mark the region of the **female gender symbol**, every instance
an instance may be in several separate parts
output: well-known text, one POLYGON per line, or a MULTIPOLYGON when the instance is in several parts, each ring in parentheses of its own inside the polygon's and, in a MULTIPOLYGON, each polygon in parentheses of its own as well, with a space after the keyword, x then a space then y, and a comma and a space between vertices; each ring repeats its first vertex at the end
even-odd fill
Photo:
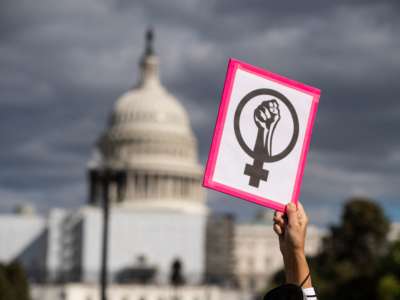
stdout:
MULTIPOLYGON (((283 94, 271 89, 256 89, 247 94, 239 103, 236 109, 234 120, 234 129, 236 138, 240 146, 248 155, 254 159, 252 165, 248 164, 245 165, 244 174, 250 176, 249 185, 256 187, 259 187, 260 180, 267 181, 268 175, 268 170, 263 169, 264 162, 275 162, 280 160, 287 156, 293 149, 297 141, 299 133, 299 121, 295 109, 289 100, 283 94), (293 133, 290 142, 284 150, 277 154, 273 155, 271 149, 273 130, 281 116, 275 115, 278 118, 272 126, 268 128, 263 128, 259 126, 260 122, 256 116, 257 112, 255 112, 255 121, 258 127, 257 138, 253 149, 250 149, 243 139, 240 129, 240 117, 243 109, 248 102, 255 97, 262 95, 271 96, 278 99, 283 102, 289 111, 293 122, 293 133), (268 142, 264 142, 264 131, 265 129, 269 130, 268 135, 268 142)), ((279 113, 279 107, 276 100, 271 100, 262 103, 260 106, 267 107, 269 105, 272 109, 272 113, 279 113)), ((270 115, 267 118, 267 122, 271 123, 270 115)))

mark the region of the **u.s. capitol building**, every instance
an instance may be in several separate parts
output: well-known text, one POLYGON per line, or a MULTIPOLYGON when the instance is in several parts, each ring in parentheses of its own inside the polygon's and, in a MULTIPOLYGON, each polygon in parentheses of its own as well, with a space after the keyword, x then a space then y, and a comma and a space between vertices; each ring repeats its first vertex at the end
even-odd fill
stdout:
POLYGON ((156 282, 167 282, 171 266, 175 260, 179 260, 185 268, 187 280, 192 283, 200 282, 203 271, 205 232, 207 212, 204 193, 201 187, 202 168, 198 161, 196 140, 190 126, 188 115, 180 103, 160 83, 158 58, 154 53, 152 45, 152 34, 148 33, 146 49, 140 63, 140 77, 136 87, 122 95, 116 102, 110 117, 109 125, 98 140, 94 156, 89 163, 89 204, 78 211, 68 215, 63 221, 62 243, 66 243, 66 236, 70 242, 61 248, 66 250, 59 258, 59 268, 67 279, 86 282, 97 282, 100 268, 101 256, 102 204, 103 200, 102 177, 105 169, 112 173, 108 180, 109 199, 111 210, 108 249, 108 263, 109 275, 112 280, 124 269, 142 263, 157 267, 156 282))
MULTIPOLYGON (((31 280, 40 283, 80 283, 85 285, 71 288, 93 290, 92 284, 97 283, 101 267, 103 182, 107 173, 110 209, 108 251, 108 271, 110 282, 133 282, 138 270, 147 270, 147 278, 138 278, 144 282, 148 279, 153 284, 164 285, 169 282, 172 264, 180 263, 187 284, 193 287, 206 282, 249 289, 261 289, 271 274, 283 265, 270 224, 259 221, 249 224, 236 224, 232 218, 211 218, 205 203, 205 190, 201 187, 202 167, 198 161, 197 142, 190 125, 188 114, 178 100, 161 85, 159 74, 159 62, 152 45, 152 34, 148 32, 145 50, 140 62, 140 75, 137 85, 117 99, 107 127, 99 138, 93 155, 88 164, 89 203, 73 211, 55 208, 45 217, 36 215, 23 208, 18 214, 0 216, 1 261, 20 260, 27 270, 31 280), (6 229, 5 224, 12 224, 12 230, 6 229)), ((311 231, 309 253, 315 252, 319 244, 321 232, 316 229, 311 231)), ((43 297, 38 289, 34 292, 37 298, 43 297)), ((199 295, 205 291, 195 290, 199 295)))

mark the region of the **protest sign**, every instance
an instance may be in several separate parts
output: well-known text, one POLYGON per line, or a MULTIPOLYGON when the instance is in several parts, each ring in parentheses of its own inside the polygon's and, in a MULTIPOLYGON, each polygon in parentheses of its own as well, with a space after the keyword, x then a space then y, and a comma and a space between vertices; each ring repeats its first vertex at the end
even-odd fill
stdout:
POLYGON ((298 82, 234 59, 230 59, 227 72, 213 138, 208 159, 203 182, 203 186, 252 202, 281 211, 285 211, 285 206, 290 202, 297 203, 314 120, 316 114, 320 93, 318 89, 298 82))

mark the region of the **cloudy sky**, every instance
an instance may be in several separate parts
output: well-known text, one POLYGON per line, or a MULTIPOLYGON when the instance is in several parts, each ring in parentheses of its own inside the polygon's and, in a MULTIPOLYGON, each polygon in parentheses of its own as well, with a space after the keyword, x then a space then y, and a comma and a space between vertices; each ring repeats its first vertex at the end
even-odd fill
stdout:
MULTIPOLYGON (((1 137, 0 160, 0 212, 10 211, 17 203, 32 202, 42 213, 55 206, 74 208, 86 201, 86 165, 98 136, 104 128, 111 109, 118 96, 134 85, 138 76, 137 62, 143 50, 143 33, 149 25, 156 29, 156 51, 160 57, 162 81, 180 100, 189 112, 194 130, 199 140, 201 162, 206 160, 228 58, 234 57, 320 88, 322 94, 302 188, 301 198, 315 223, 323 224, 337 220, 342 202, 352 195, 367 195, 382 204, 390 218, 400 221, 400 51, 400 6, 398 1, 292 1, 285 4, 281 1, 214 1, 187 0, 177 1, 81 0, 56 1, 52 0, 2 0, 0 6, 0 131, 1 137)), ((213 209, 240 212, 242 217, 249 217, 258 207, 210 191, 209 202, 213 209)))

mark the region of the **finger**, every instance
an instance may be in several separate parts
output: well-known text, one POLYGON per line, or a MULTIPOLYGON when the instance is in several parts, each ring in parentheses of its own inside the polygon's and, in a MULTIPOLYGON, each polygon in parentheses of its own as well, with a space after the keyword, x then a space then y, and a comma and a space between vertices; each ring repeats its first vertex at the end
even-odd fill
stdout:
POLYGON ((277 224, 274 224, 273 228, 274 232, 278 235, 282 235, 283 232, 281 227, 277 224))
POLYGON ((255 119, 259 120, 257 121, 261 121, 265 120, 261 114, 261 110, 256 110, 254 114, 255 119))
POLYGON ((297 205, 298 207, 298 211, 297 209, 299 217, 303 222, 307 223, 308 221, 308 217, 304 209, 303 205, 302 205, 299 201, 297 205))
POLYGON ((270 119, 271 118, 271 114, 268 108, 269 107, 263 107, 265 115, 266 115, 267 119, 270 119))
POLYGON ((291 226, 297 226, 299 222, 297 213, 297 209, 295 205, 293 203, 289 203, 286 207, 286 212, 288 219, 288 224, 291 226))
POLYGON ((268 104, 269 108, 272 109, 274 108, 275 104, 273 101, 275 100, 270 100, 268 104))
POLYGON ((273 219, 274 222, 279 224, 283 226, 285 223, 283 216, 275 216, 273 219))
POLYGON ((278 211, 276 213, 276 217, 282 225, 283 226, 285 226, 287 223, 287 217, 285 213, 278 211))
POLYGON ((301 222, 304 218, 304 216, 300 210, 299 205, 299 203, 297 203, 297 212, 298 220, 301 222))
POLYGON ((276 224, 280 226, 281 228, 285 228, 285 220, 284 222, 283 218, 279 218, 281 219, 274 219, 274 224, 276 224))
POLYGON ((273 219, 275 222, 276 220, 283 221, 284 220, 284 216, 282 215, 276 215, 278 216, 274 216, 273 219))
POLYGON ((285 224, 285 222, 284 217, 282 213, 278 213, 280 214, 276 214, 273 218, 273 221, 281 226, 284 226, 285 224))
POLYGON ((260 113, 264 121, 266 119, 267 117, 263 111, 261 110, 260 109, 260 113))

